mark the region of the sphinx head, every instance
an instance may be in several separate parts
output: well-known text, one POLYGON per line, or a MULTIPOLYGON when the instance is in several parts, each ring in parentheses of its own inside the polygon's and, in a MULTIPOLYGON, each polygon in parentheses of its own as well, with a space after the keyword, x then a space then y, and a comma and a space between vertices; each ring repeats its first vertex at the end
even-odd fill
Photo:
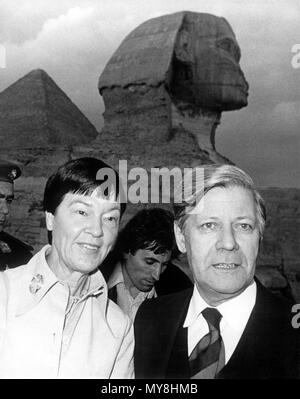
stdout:
POLYGON ((239 65, 241 52, 233 31, 227 21, 223 18, 208 14, 186 12, 184 20, 178 34, 174 52, 172 78, 170 84, 170 91, 174 100, 187 102, 201 107, 219 110, 232 110, 241 108, 247 105, 248 90, 249 86, 239 65))

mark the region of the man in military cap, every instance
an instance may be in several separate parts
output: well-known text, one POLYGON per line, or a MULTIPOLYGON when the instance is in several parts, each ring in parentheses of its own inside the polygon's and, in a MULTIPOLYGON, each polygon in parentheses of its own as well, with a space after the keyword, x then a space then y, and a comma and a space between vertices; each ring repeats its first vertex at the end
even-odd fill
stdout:
POLYGON ((12 268, 27 263, 32 256, 31 252, 33 248, 14 237, 4 232, 3 229, 9 218, 10 214, 10 206, 14 196, 14 189, 13 182, 21 175, 21 171, 19 167, 11 162, 0 160, 0 270, 3 270, 7 268, 12 268))

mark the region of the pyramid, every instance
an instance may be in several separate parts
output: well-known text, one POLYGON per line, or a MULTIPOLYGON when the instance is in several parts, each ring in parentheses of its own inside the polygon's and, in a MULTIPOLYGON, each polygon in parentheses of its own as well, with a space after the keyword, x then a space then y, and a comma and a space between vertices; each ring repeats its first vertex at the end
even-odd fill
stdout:
POLYGON ((88 143, 96 137, 98 133, 96 129, 71 100, 57 85, 49 75, 41 69, 37 69, 30 72, 0 93, 0 146, 11 148, 21 147, 26 148, 31 147, 43 147, 59 145, 82 145, 88 143))

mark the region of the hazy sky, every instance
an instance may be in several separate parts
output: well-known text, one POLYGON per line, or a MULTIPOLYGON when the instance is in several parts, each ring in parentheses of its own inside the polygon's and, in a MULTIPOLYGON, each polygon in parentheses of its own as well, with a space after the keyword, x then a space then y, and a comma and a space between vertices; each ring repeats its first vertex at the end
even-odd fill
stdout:
POLYGON ((249 105, 241 111, 223 112, 221 123, 216 134, 216 146, 218 151, 249 172, 259 186, 300 187, 300 68, 293 68, 291 61, 293 56, 292 46, 300 42, 300 0, 292 0, 146 0, 0 0, 0 44, 6 48, 6 68, 0 68, 0 91, 33 69, 43 68, 67 94, 100 131, 103 122, 102 117, 104 106, 97 89, 98 79, 105 65, 126 35, 141 23, 150 18, 182 10, 206 12, 225 17, 232 26, 242 51, 241 66, 250 85, 249 105))

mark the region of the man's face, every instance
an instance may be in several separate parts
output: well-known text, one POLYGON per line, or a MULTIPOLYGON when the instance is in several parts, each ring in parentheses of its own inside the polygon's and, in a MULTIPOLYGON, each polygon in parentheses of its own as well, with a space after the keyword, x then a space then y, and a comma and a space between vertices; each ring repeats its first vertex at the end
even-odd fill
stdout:
POLYGON ((13 184, 9 182, 0 181, 0 231, 2 231, 5 225, 9 218, 10 210, 10 206, 14 196, 13 188, 13 184))
POLYGON ((157 281, 159 280, 161 274, 166 268, 171 256, 171 251, 167 251, 162 254, 155 254, 152 250, 146 249, 138 249, 134 255, 130 253, 125 255, 125 267, 132 284, 139 290, 143 292, 149 292, 157 281))
POLYGON ((94 191, 91 196, 69 193, 65 195, 63 200, 58 207, 54 215, 50 213, 46 212, 46 217, 47 229, 52 231, 52 244, 50 257, 55 268, 57 276, 60 278, 66 277, 75 272, 82 274, 90 273, 100 265, 110 250, 115 241, 118 230, 120 215, 120 204, 112 199, 108 200, 97 195, 97 191, 94 191))
POLYGON ((211 190, 202 198, 193 212, 187 219, 182 232, 175 226, 176 239, 180 250, 187 253, 188 262, 192 270, 194 280, 201 295, 210 305, 215 305, 240 294, 253 280, 259 245, 259 234, 254 199, 251 192, 241 187, 222 188, 218 187, 211 190))

